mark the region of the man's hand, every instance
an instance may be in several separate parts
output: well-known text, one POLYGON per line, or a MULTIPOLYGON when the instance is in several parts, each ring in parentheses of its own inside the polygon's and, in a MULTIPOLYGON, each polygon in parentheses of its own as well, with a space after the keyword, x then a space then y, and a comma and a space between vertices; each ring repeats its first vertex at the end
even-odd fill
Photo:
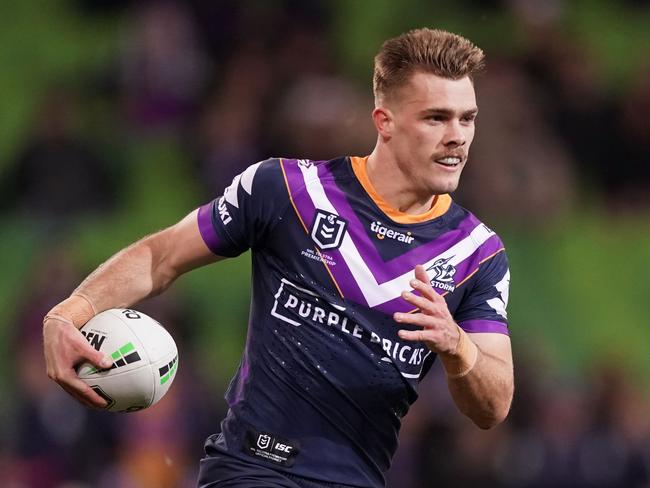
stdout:
POLYGON ((103 408, 108 403, 78 377, 75 368, 79 364, 88 361, 100 369, 111 368, 112 360, 103 353, 95 350, 88 342, 72 322, 61 316, 47 316, 44 321, 43 331, 44 351, 48 376, 57 383, 66 391, 84 405, 93 408, 103 408))
POLYGON ((44 351, 48 376, 79 401, 90 407, 105 407, 107 403, 77 376, 75 367, 86 361, 101 369, 109 368, 113 363, 109 358, 103 363, 104 354, 93 349, 78 330, 91 318, 99 312, 113 308, 127 308, 145 298, 156 295, 164 290, 181 274, 197 267, 223 259, 213 254, 202 238, 197 221, 198 210, 194 210, 175 225, 144 238, 117 253, 87 277, 71 296, 53 308, 44 319, 44 351))
POLYGON ((407 330, 399 330, 397 335, 404 340, 424 342, 432 352, 440 354, 455 354, 460 338, 460 332, 448 309, 446 302, 431 286, 427 273, 422 265, 416 265, 415 270, 415 279, 411 280, 410 284, 414 290, 420 292, 421 296, 408 291, 402 292, 402 298, 420 310, 416 313, 394 313, 394 320, 399 323, 411 324, 422 328, 422 330, 411 331, 407 330))
POLYGON ((460 411, 466 415, 478 426, 485 429, 493 427, 505 419, 509 410, 513 393, 513 374, 512 357, 509 336, 501 334, 485 333, 473 334, 471 339, 454 321, 443 298, 433 290, 423 266, 419 265, 415 267, 415 279, 410 282, 411 286, 423 296, 418 296, 411 292, 403 291, 402 298, 419 309, 417 313, 394 313, 395 322, 415 325, 422 328, 414 331, 398 330, 399 337, 405 340, 424 342, 430 350, 438 354, 446 371, 451 395, 460 411))

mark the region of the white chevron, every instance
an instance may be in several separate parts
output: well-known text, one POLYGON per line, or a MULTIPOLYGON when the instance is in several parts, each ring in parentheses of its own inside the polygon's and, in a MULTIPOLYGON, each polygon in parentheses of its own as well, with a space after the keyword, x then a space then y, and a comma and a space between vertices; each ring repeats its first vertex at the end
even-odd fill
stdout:
MULTIPOLYGON (((411 289, 409 282, 414 276, 412 270, 382 284, 378 283, 354 244, 348 232, 346 232, 341 245, 338 249, 350 270, 369 306, 374 307, 399 297, 402 291, 411 289)), ((479 223, 468 236, 440 254, 431 257, 427 262, 421 263, 426 268, 430 267, 436 260, 443 258, 451 258, 449 264, 456 265, 473 254, 482 244, 495 234, 484 225, 479 223)), ((307 167, 299 166, 306 185, 306 189, 316 209, 320 209, 338 215, 339 214, 326 195, 317 173, 316 165, 307 167)))
POLYGON ((234 177, 231 183, 224 191, 223 195, 226 201, 238 209, 238 196, 237 194, 238 186, 240 182, 243 189, 250 195, 252 194, 252 186, 255 174, 262 162, 261 161, 250 166, 240 174, 234 177))

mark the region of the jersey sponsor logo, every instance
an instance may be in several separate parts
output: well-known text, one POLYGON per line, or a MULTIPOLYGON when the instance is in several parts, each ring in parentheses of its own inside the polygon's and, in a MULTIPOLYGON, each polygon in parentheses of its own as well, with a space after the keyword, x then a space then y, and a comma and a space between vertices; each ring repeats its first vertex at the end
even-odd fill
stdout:
POLYGON ((227 209, 227 207, 225 203, 225 197, 223 196, 218 200, 217 209, 220 217, 224 225, 226 225, 232 221, 232 218, 230 214, 227 209))
POLYGON ((318 209, 311 230, 311 236, 314 242, 322 249, 336 249, 341 245, 345 232, 347 226, 347 222, 339 216, 333 213, 318 209))
POLYGON ((368 330, 361 325, 351 320, 345 312, 347 308, 327 302, 311 291, 298 286, 283 278, 275 296, 274 304, 271 311, 271 315, 283 321, 296 327, 307 325, 322 327, 331 327, 364 342, 379 345, 385 354, 380 360, 387 362, 392 362, 397 365, 402 375, 407 378, 418 378, 424 361, 430 352, 426 347, 416 343, 404 343, 379 336, 376 332, 368 330))
POLYGON ((453 292, 455 288, 454 276, 456 272, 456 267, 448 262, 454 258, 453 255, 446 258, 437 259, 427 270, 429 274, 433 273, 433 276, 429 279, 432 286, 446 291, 453 292))
POLYGON ((410 231, 403 233, 389 228, 385 226, 379 221, 373 221, 370 226, 371 231, 376 233, 376 238, 382 240, 386 238, 395 240, 399 242, 403 242, 407 244, 411 244, 414 240, 414 237, 412 236, 410 231))
POLYGON ((294 464, 295 458, 299 451, 299 442, 296 440, 286 439, 276 435, 265 432, 259 432, 250 428, 246 433, 244 439, 244 449, 249 455, 269 461, 279 465, 290 467, 294 464))

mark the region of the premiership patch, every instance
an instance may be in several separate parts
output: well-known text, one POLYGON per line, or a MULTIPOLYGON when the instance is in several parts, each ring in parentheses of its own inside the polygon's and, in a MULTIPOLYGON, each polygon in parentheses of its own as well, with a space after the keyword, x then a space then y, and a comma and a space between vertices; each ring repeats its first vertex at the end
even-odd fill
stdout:
POLYGON ((245 434, 244 449, 246 453, 252 456, 266 460, 282 466, 290 467, 295 463, 295 458, 299 452, 299 442, 296 440, 290 440, 265 432, 258 432, 250 428, 245 434))
POLYGON ((314 242, 318 245, 321 250, 330 249, 336 249, 341 245, 345 232, 348 223, 338 215, 318 209, 311 230, 311 236, 314 242))

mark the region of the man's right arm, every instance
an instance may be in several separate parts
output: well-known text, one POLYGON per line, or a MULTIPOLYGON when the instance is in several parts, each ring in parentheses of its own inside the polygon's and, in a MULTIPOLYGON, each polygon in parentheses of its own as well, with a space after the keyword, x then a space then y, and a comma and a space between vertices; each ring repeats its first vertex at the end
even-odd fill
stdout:
POLYGON ((84 361, 88 361, 102 368, 103 354, 93 349, 78 330, 97 313, 112 308, 127 308, 143 299, 161 293, 180 275, 194 268, 220 260, 206 245, 200 233, 197 221, 197 209, 175 225, 140 240, 114 255, 86 278, 70 297, 53 308, 44 318, 44 349, 48 376, 83 404, 93 407, 104 407, 106 402, 76 375, 75 366, 84 361))

